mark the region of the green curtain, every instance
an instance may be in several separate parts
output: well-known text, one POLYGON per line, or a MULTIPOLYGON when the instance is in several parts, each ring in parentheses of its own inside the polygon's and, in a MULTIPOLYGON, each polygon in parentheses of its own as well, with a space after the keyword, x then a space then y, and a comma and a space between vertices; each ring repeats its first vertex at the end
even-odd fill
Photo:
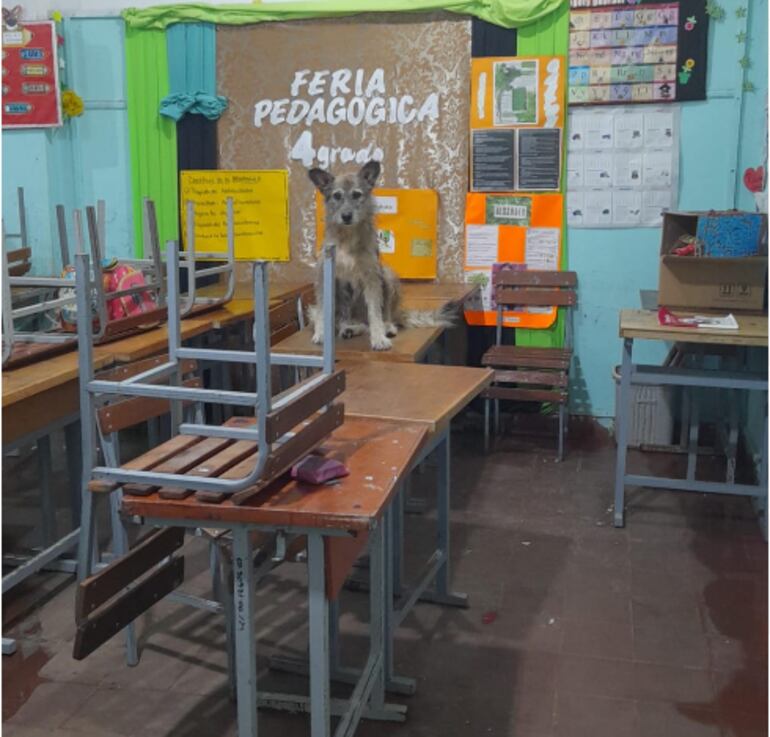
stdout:
MULTIPOLYGON (((567 59, 569 51, 569 4, 564 4, 557 10, 548 16, 517 30, 517 55, 522 56, 535 56, 562 55, 567 59)), ((565 324, 564 311, 560 309, 557 321, 548 329, 531 330, 518 328, 516 338, 516 345, 532 347, 559 347, 563 345, 565 324)), ((563 229, 561 263, 564 270, 568 268, 567 230, 565 217, 563 229)), ((564 156, 562 171, 562 192, 565 192, 566 174, 566 156, 564 156)), ((565 113, 565 126, 564 135, 567 135, 565 113)))
POLYGON ((153 199, 155 203, 161 247, 168 240, 178 240, 177 166, 176 125, 171 119, 159 115, 160 101, 169 94, 169 83, 166 36, 163 30, 137 30, 128 26, 126 30, 126 58, 127 98, 135 240, 135 250, 138 257, 143 256, 142 221, 142 198, 147 197, 153 199))
POLYGON ((491 23, 506 27, 520 27, 546 17, 559 8, 566 8, 567 0, 379 0, 375 3, 370 0, 328 0, 324 2, 294 2, 262 4, 220 5, 215 6, 188 4, 158 6, 140 9, 131 8, 123 11, 123 17, 130 28, 163 30, 172 23, 199 21, 227 25, 240 25, 271 21, 285 21, 321 17, 343 16, 366 12, 413 12, 443 10, 474 16, 491 23))

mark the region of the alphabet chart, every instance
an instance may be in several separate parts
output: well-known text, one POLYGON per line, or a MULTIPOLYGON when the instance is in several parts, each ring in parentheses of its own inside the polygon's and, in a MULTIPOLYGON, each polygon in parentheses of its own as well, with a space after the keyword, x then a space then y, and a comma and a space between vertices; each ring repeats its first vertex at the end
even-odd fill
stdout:
POLYGON ((569 105, 651 103, 706 99, 706 61, 708 30, 708 17, 705 0, 652 0, 632 5, 614 0, 570 0, 570 38, 569 105))

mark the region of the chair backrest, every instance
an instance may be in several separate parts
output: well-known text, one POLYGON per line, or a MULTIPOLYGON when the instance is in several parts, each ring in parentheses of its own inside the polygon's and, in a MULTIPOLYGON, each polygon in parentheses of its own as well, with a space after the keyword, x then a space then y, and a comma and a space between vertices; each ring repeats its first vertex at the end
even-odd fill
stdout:
POLYGON ((497 304, 504 306, 520 305, 525 306, 549 306, 572 307, 577 304, 577 276, 575 272, 563 271, 500 271, 493 275, 493 284, 497 304))
POLYGON ((31 248, 27 247, 23 247, 18 249, 8 250, 6 253, 8 264, 8 272, 9 276, 22 276, 28 273, 31 268, 31 248))

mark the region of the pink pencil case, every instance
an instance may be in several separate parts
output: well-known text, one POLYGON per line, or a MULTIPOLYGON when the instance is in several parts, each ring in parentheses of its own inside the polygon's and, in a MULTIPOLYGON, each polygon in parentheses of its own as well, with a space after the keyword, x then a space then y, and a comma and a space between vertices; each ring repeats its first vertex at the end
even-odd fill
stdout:
POLYGON ((315 455, 310 455, 305 458, 293 466, 291 470, 291 478, 311 484, 322 484, 337 478, 341 478, 349 475, 349 471, 343 464, 338 461, 315 455))

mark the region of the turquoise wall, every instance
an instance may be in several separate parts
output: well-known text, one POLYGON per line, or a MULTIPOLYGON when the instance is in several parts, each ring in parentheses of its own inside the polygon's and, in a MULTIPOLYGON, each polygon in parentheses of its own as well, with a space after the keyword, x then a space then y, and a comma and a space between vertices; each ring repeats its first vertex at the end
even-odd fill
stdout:
MULTIPOLYGON (((35 272, 52 273, 60 268, 53 210, 54 204, 63 203, 69 211, 102 198, 107 202, 108 253, 120 256, 133 255, 127 127, 125 109, 124 29, 120 18, 69 18, 64 27, 68 84, 84 98, 87 107, 83 117, 68 121, 61 130, 3 131, 3 215, 9 230, 16 230, 15 187, 25 186, 35 272)), ((754 62, 747 75, 757 91, 742 93, 743 71, 737 60, 744 54, 735 36, 746 23, 735 16, 733 3, 723 3, 728 13, 722 22, 711 22, 708 101, 682 105, 679 207, 683 209, 754 208, 753 199, 741 184, 743 169, 760 164, 766 135, 765 112, 767 85, 767 0, 750 0, 749 53, 754 62)), ((612 365, 619 363, 618 313, 621 308, 639 306, 639 289, 656 289, 658 273, 659 228, 607 230, 570 229, 568 234, 570 267, 578 272, 580 283, 580 305, 576 317, 576 360, 572 412, 606 418, 614 417, 614 387, 610 379, 612 365)), ((637 342, 638 356, 643 361, 661 361, 666 352, 665 345, 637 342)), ((185 37, 195 29, 178 27, 172 32, 185 37)), ((213 69, 213 61, 198 72, 201 79, 213 69)))
MULTIPOLYGON (((742 174, 746 167, 760 165, 766 133, 765 110, 767 87, 767 0, 751 0, 751 25, 748 51, 753 62, 746 75, 756 88, 755 92, 743 92, 743 70, 739 64, 743 51, 735 36, 746 22, 736 18, 733 3, 722 3, 728 13, 723 21, 711 23, 709 53, 708 100, 681 105, 679 209, 740 208, 754 210, 753 198, 742 186, 742 174)), ((575 323, 576 355, 572 412, 604 418, 614 417, 615 391, 610 378, 612 367, 620 362, 621 342, 618 336, 618 312, 624 308, 639 308, 639 289, 657 289, 660 228, 612 229, 570 229, 568 235, 570 268, 578 272, 580 304, 575 323)), ((658 342, 635 341, 635 357, 644 362, 662 362, 668 347, 658 342)))
POLYGON ((61 269, 54 209, 58 203, 67 207, 68 223, 74 207, 82 208, 98 199, 105 199, 107 218, 107 254, 128 257, 133 253, 126 110, 123 40, 123 21, 117 18, 79 18, 66 20, 63 27, 66 83, 84 99, 86 112, 80 117, 69 120, 61 128, 2 132, 2 210, 7 229, 12 232, 18 231, 16 187, 24 186, 30 244, 32 248, 34 272, 42 274, 58 273, 61 269))

